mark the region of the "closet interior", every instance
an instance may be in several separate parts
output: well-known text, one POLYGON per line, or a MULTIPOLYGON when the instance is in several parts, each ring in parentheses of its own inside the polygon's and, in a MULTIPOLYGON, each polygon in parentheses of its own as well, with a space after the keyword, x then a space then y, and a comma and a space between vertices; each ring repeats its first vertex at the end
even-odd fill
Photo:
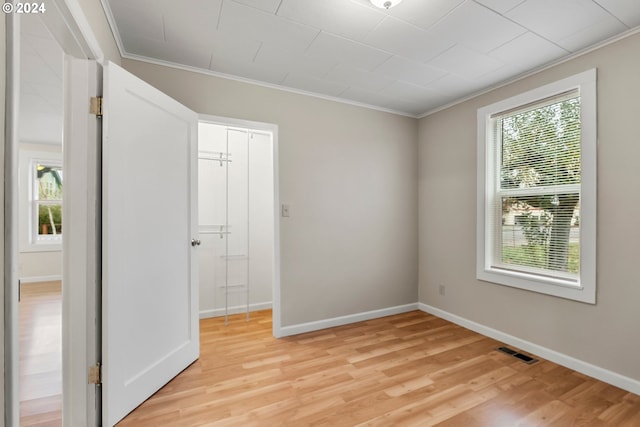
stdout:
POLYGON ((273 172, 273 136, 271 132, 238 127, 233 127, 206 122, 199 123, 198 171, 199 221, 199 238, 201 242, 199 249, 200 318, 228 315, 245 312, 248 320, 251 311, 271 308, 273 279, 274 205, 273 172))

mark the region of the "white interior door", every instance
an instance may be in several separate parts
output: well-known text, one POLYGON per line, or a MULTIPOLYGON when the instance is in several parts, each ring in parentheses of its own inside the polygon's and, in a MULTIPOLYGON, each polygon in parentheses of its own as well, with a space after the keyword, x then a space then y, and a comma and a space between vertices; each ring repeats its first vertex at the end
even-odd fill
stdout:
POLYGON ((104 71, 103 132, 103 336, 103 424, 112 426, 196 359, 199 354, 198 307, 196 258, 191 240, 197 235, 197 115, 176 101, 120 68, 109 62, 104 71))

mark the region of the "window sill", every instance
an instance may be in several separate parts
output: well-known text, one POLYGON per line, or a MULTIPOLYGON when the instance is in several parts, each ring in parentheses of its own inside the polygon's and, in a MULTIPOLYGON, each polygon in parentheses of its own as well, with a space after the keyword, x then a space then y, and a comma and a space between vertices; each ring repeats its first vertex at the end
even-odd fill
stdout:
POLYGON ((35 244, 29 244, 20 248, 20 252, 26 253, 39 252, 54 252, 62 250, 62 240, 54 242, 42 242, 35 244))
POLYGON ((578 281, 547 277, 538 275, 492 268, 486 269, 484 268, 477 271, 477 279, 483 281, 549 295, 591 304, 595 304, 595 287, 586 286, 578 281))

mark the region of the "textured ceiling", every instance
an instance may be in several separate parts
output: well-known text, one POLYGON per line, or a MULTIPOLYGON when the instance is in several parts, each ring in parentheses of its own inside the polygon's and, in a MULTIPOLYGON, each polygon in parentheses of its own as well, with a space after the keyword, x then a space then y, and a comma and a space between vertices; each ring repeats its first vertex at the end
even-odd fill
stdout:
POLYGON ((388 11, 375 8, 366 0, 102 0, 123 57, 183 66, 208 72, 367 105, 413 116, 418 116, 585 49, 640 25, 640 0, 406 0, 388 11))
POLYGON ((19 137, 22 142, 50 143, 61 144, 62 140, 63 124, 63 52, 61 48, 51 35, 38 15, 26 14, 21 17, 20 24, 20 116, 19 137))

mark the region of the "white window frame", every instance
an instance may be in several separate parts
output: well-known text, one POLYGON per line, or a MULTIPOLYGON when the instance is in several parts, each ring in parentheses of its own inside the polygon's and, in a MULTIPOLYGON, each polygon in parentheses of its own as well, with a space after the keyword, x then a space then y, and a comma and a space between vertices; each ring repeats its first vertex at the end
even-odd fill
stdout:
MULTIPOLYGON (((58 251, 62 250, 62 234, 40 237, 37 231, 38 219, 38 215, 36 207, 40 204, 46 204, 36 199, 37 189, 37 183, 35 169, 37 163, 53 166, 58 166, 62 167, 63 163, 61 153, 53 151, 42 151, 20 150, 20 170, 19 174, 20 178, 20 218, 24 220, 20 222, 19 238, 20 248, 20 252, 37 252, 58 251)), ((64 205, 62 199, 59 204, 64 205)))
POLYGON ((477 246, 476 277, 480 280, 588 303, 596 304, 596 238, 597 126, 596 69, 592 69, 561 80, 489 105, 479 109, 477 114, 478 136, 477 179, 477 246), (497 197, 498 187, 496 170, 499 166, 498 152, 500 147, 495 147, 495 121, 492 116, 556 96, 574 89, 579 90, 581 101, 581 170, 580 199, 580 271, 577 279, 552 277, 536 273, 496 268, 493 260, 496 230, 499 217, 493 214, 494 205, 493 200, 497 197))

